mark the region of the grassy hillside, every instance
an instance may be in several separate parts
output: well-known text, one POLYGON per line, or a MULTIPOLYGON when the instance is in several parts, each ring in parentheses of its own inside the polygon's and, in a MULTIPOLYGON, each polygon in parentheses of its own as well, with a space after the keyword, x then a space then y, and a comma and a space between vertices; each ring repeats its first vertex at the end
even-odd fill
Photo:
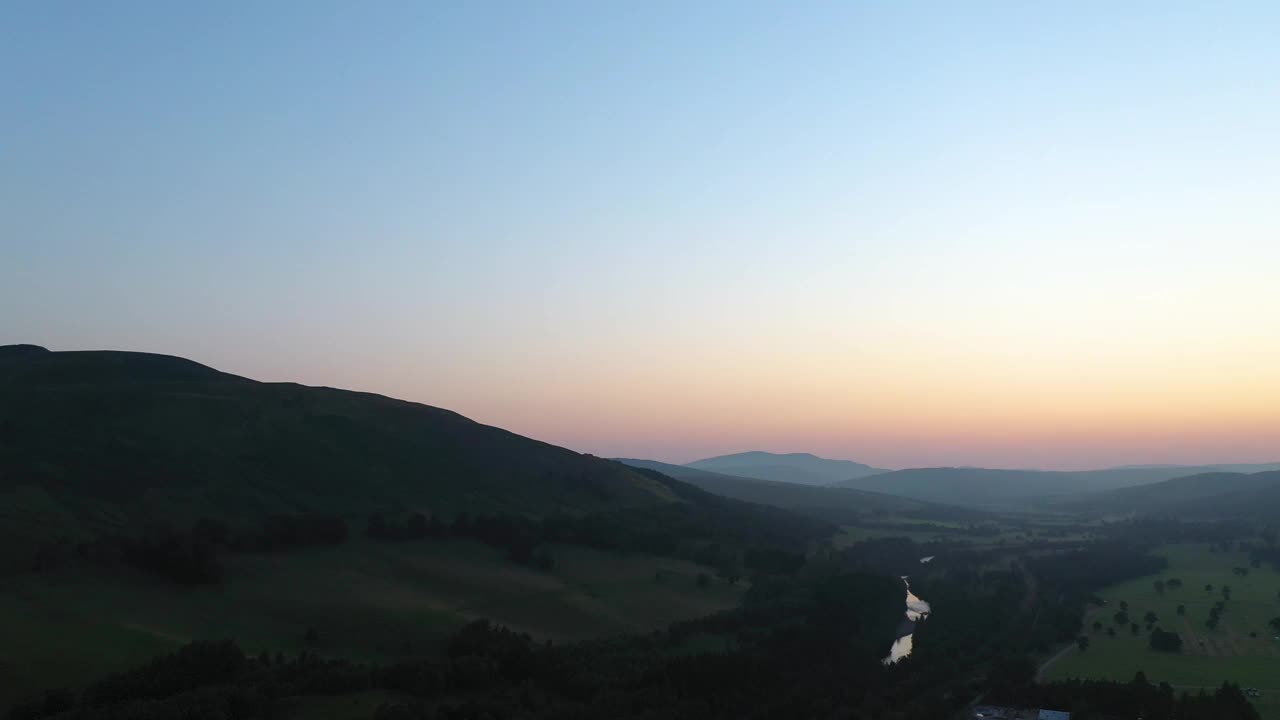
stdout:
POLYGON ((137 573, 62 570, 49 574, 8 578, 0 605, 0 709, 38 687, 77 687, 110 671, 132 666, 193 640, 233 638, 248 650, 293 653, 303 650, 369 661, 437 655, 446 635, 478 616, 491 618, 543 640, 562 642, 659 628, 675 620, 691 618, 734 606, 742 589, 720 580, 699 587, 697 575, 710 570, 686 561, 635 554, 622 559, 612 553, 576 547, 552 547, 557 563, 554 571, 542 572, 510 564, 500 551, 475 542, 453 540, 387 544, 358 539, 340 547, 307 549, 286 555, 240 555, 227 558, 233 582, 213 587, 180 587, 137 573), (319 632, 315 644, 304 640, 309 627, 319 632))
POLYGON ((619 459, 623 464, 655 470, 713 493, 754 503, 776 506, 833 522, 852 523, 864 519, 894 515, 927 518, 979 517, 976 511, 885 494, 845 488, 806 485, 732 476, 691 467, 639 459, 619 459))
POLYGON ((752 451, 704 459, 688 463, 687 467, 734 476, 810 485, 828 485, 852 478, 858 478, 885 472, 886 471, 853 461, 821 458, 808 453, 779 454, 759 451, 752 451))
POLYGON ((202 515, 230 520, 260 518, 271 514, 323 511, 359 515, 375 509, 404 508, 449 515, 461 510, 532 515, 663 505, 678 500, 667 485, 626 467, 479 424, 450 411, 371 394, 282 383, 257 383, 175 357, 123 352, 48 352, 27 345, 0 351, 0 536, 10 548, 24 540, 116 530, 161 517, 180 526, 202 515))

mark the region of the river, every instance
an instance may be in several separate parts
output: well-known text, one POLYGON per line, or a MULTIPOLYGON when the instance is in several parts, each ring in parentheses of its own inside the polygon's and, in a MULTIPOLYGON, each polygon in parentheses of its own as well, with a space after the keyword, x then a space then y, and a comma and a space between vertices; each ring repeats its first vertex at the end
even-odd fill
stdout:
MULTIPOLYGON (((931 612, 930 604, 912 593, 908 576, 903 575, 902 579, 906 590, 905 604, 906 608, 905 615, 898 625, 897 638, 891 647, 889 654, 883 661, 886 665, 895 663, 911 654, 913 647, 913 633, 916 623, 925 620, 931 612)), ((931 561, 933 557, 921 558, 921 564, 931 561)))

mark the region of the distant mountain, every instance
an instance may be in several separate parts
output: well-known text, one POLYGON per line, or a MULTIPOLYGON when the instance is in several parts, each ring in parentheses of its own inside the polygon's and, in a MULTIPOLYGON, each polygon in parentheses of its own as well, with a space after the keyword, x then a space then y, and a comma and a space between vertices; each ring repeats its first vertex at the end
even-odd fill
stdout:
POLYGON ((690 467, 640 459, 617 459, 622 463, 639 468, 652 469, 715 494, 750 502, 779 507, 834 522, 852 522, 860 518, 895 514, 937 519, 977 518, 979 514, 970 510, 885 494, 838 487, 818 486, 734 476, 690 467))
POLYGON ((688 463, 687 467, 741 477, 809 485, 829 485, 845 480, 870 476, 887 471, 852 461, 826 459, 807 453, 778 454, 759 451, 753 451, 709 458, 688 463))
POLYGON ((1140 486, 1125 488, 1065 499, 1058 504, 1060 508, 1082 511, 1175 515, 1179 517, 1208 519, 1231 518, 1273 519, 1280 516, 1280 470, 1248 474, 1216 472, 1191 475, 1140 486))
POLYGON ((839 486, 904 496, 933 502, 979 507, 997 507, 1024 504, 1032 500, 1103 491, 1160 482, 1171 478, 1204 472, 1213 468, 1174 467, 1118 468, 1088 471, 1050 471, 971 468, 926 468, 902 470, 841 482, 839 486))

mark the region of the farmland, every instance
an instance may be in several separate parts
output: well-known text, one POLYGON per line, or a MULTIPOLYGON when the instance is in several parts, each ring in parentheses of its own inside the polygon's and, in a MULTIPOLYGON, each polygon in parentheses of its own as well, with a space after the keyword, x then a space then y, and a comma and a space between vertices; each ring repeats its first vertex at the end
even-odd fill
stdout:
POLYGON ((1098 593, 1107 603, 1106 607, 1092 607, 1083 631, 1091 640, 1087 650, 1072 649, 1047 668, 1048 679, 1079 677, 1128 680, 1141 670, 1153 682, 1167 682, 1181 689, 1212 688, 1227 680, 1262 691, 1257 703, 1266 718, 1280 718, 1280 642, 1273 639, 1277 633, 1267 625, 1272 618, 1280 617, 1280 574, 1270 567, 1252 568, 1245 552, 1212 551, 1206 544, 1166 546, 1154 552, 1167 558, 1170 564, 1166 572, 1113 586, 1098 593), (1184 646, 1181 654, 1157 652, 1149 648, 1149 636, 1143 618, 1149 610, 1159 618, 1154 625, 1180 634, 1184 646), (1135 635, 1128 624, 1119 625, 1114 617, 1123 603, 1127 603, 1130 621, 1141 625, 1135 635), (1224 607, 1219 625, 1212 630, 1205 625, 1212 608, 1221 601, 1224 607), (1169 579, 1181 580, 1181 587, 1169 587, 1169 579), (1224 599, 1223 586, 1229 587, 1230 599, 1224 599), (1164 581, 1163 590, 1157 590, 1156 580, 1164 581), (1101 631, 1094 628, 1094 622, 1102 623, 1101 631), (1183 606, 1184 614, 1178 615, 1178 606, 1183 606))

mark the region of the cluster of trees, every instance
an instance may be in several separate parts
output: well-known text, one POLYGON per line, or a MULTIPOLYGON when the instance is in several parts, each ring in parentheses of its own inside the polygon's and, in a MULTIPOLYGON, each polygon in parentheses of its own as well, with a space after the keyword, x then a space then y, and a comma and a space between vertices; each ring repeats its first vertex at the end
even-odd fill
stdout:
POLYGON ((513 514, 475 515, 463 512, 449 521, 415 512, 402 520, 388 520, 382 512, 369 515, 365 534, 376 540, 400 542, 427 539, 459 538, 474 539, 505 550, 512 561, 549 570, 554 567, 554 559, 546 546, 551 543, 571 544, 624 553, 637 552, 680 557, 719 569, 725 576, 736 579, 743 570, 761 574, 794 573, 807 562, 803 545, 788 542, 780 543, 774 538, 726 538, 725 543, 718 540, 722 535, 688 532, 662 533, 660 524, 653 527, 626 513, 579 516, 556 514, 540 520, 513 514), (765 544, 740 547, 735 541, 761 541, 765 544))
POLYGON ((340 516, 320 513, 293 515, 278 514, 264 518, 259 526, 233 529, 216 519, 202 518, 187 530, 160 523, 148 524, 137 535, 112 535, 72 544, 67 538, 40 547, 34 569, 40 571, 73 564, 110 565, 126 565, 179 584, 194 585, 220 583, 226 574, 219 556, 220 552, 264 552, 285 551, 307 546, 340 544, 346 540, 348 533, 347 525, 340 516))
POLYGON ((1149 641, 1151 649, 1162 652, 1181 653, 1183 646, 1183 641, 1179 634, 1175 632, 1165 631, 1157 627, 1152 630, 1149 641))
POLYGON ((1211 630, 1215 630, 1220 623, 1222 613, 1226 610, 1226 603, 1221 600, 1216 602, 1209 610, 1209 616, 1204 625, 1211 630))
MULTIPOLYGON (((1083 622, 1086 603, 1098 601, 1094 593, 1103 587, 1136 577, 1160 572, 1168 564, 1164 558, 1148 555, 1121 544, 1105 543, 1061 553, 1022 559, 1029 573, 1037 579, 1039 591, 1036 601, 1038 621, 1029 631, 1027 638, 1030 649, 1044 653, 1055 643, 1076 641, 1079 645, 1078 631, 1083 622)), ((1139 626, 1129 618, 1127 602, 1121 601, 1119 610, 1113 617, 1117 626, 1129 625, 1131 633, 1137 634, 1139 626)), ((1114 629, 1109 629, 1109 634, 1114 636, 1114 629)))
POLYGON ((1000 705, 1062 709, 1071 713, 1072 720, 1104 720, 1110 718, 1142 718, 1146 720, 1259 720, 1259 714, 1238 686, 1227 682, 1213 693, 1177 694, 1169 684, 1152 685, 1140 671, 1130 683, 1092 680, 1075 680, 1041 684, 1028 683, 1012 687, 1000 687, 985 701, 1000 705))
POLYGON ((1251 547, 1249 553, 1251 564, 1255 568, 1260 566, 1264 562, 1270 563, 1275 570, 1280 571, 1280 546, 1272 545, 1251 547))
MULTIPOLYGON (((235 534, 227 533, 224 543, 230 550, 242 552, 270 552, 291 550, 309 546, 343 544, 350 534, 345 519, 335 514, 321 513, 306 513, 293 515, 277 514, 265 518, 257 530, 248 530, 235 534)), ((195 530, 199 532, 203 526, 206 533, 218 533, 218 524, 203 520, 197 523, 195 530)))
POLYGON ((1253 531, 1252 525, 1243 522, 1227 520, 1208 522, 1192 522, 1169 516, 1148 515, 1117 523, 1104 524, 1103 532, 1114 541, 1148 547, 1170 543, 1211 543, 1211 548, 1228 550, 1234 546, 1235 539, 1250 535, 1253 531))
POLYGON ((1039 579, 1043 592, 1080 595, 1084 599, 1095 590, 1135 577, 1161 573, 1167 566, 1167 559, 1150 555, 1123 544, 1111 543, 1099 543, 1075 551, 1029 558, 1025 559, 1028 569, 1039 579))

